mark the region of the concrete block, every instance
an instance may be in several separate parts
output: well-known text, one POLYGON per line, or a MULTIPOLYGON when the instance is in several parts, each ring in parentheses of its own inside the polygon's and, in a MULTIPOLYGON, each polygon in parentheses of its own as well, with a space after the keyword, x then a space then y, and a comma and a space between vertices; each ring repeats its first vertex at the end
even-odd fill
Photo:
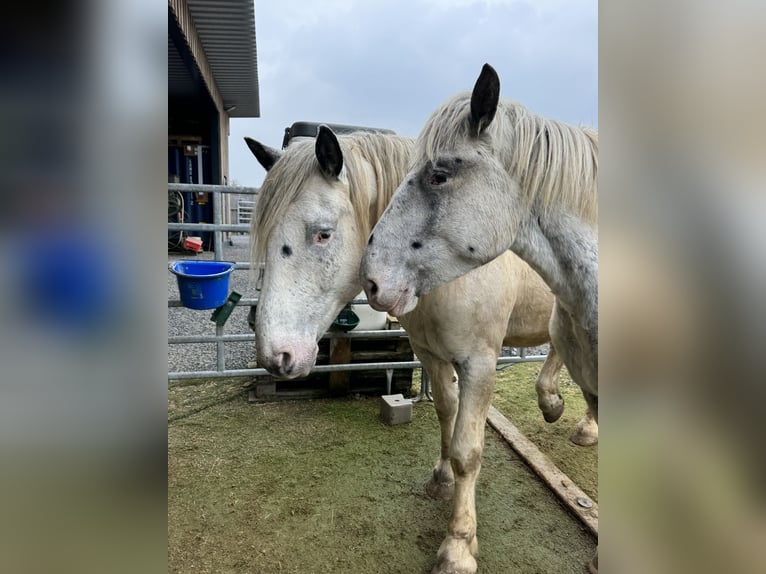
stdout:
POLYGON ((380 411, 380 416, 383 423, 389 425, 396 425, 411 422, 412 418, 412 400, 404 398, 402 394, 394 394, 392 395, 385 395, 381 396, 380 411))

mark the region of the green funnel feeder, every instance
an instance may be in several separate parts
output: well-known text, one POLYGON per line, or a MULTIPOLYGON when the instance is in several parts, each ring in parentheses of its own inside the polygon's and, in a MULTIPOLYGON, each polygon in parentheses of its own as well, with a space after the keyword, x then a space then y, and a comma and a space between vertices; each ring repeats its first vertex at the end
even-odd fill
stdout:
POLYGON ((352 330, 360 324, 360 317, 351 309, 350 305, 346 305, 341 311, 335 319, 332 324, 333 329, 347 332, 352 330))

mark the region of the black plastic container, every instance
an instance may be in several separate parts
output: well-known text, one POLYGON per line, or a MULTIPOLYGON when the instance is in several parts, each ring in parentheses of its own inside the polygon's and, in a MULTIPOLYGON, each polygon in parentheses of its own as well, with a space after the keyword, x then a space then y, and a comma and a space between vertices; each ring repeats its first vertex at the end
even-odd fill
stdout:
POLYGON ((285 132, 283 140, 282 149, 286 148, 292 138, 299 137, 316 137, 318 127, 323 124, 328 126, 335 134, 347 134, 361 131, 368 132, 395 135, 394 131, 389 129, 359 126, 339 124, 333 124, 321 122, 313 122, 299 121, 294 123, 289 127, 285 128, 285 132))

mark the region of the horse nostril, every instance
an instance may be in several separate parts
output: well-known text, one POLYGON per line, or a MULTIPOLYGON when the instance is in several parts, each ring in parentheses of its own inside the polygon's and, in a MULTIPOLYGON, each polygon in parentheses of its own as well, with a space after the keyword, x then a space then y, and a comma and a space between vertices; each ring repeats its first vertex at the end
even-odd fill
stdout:
POLYGON ((368 294, 372 295, 376 295, 378 291, 378 287, 376 283, 372 280, 371 279, 367 279, 367 290, 368 294))
POLYGON ((283 372, 289 372, 292 368, 292 356, 287 352, 283 352, 280 356, 280 361, 283 372))
POLYGON ((292 367, 293 358, 289 352, 280 352, 275 355, 274 360, 274 364, 276 371, 283 373, 289 373, 292 367))

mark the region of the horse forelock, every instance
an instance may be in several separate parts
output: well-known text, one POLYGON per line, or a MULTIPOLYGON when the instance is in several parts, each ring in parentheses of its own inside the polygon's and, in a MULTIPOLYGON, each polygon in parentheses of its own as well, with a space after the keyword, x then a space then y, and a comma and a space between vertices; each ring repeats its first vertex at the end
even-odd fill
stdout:
MULTIPOLYGON (((348 184, 349 198, 361 233, 365 239, 406 174, 415 140, 390 135, 361 132, 337 137, 343 153, 343 170, 341 177, 345 177, 348 184), (369 191, 373 186, 377 192, 377 200, 372 210, 369 201, 369 191), (372 168, 366 170, 365 163, 372 168)), ((314 140, 293 142, 269 171, 260 188, 251 225, 251 262, 258 263, 265 262, 267 241, 276 227, 285 220, 289 208, 308 191, 307 183, 310 176, 321 173, 314 149, 314 140)))
POLYGON ((422 129, 416 143, 415 158, 418 165, 427 161, 434 161, 443 150, 453 149, 471 137, 469 121, 471 92, 464 92, 454 96, 435 110, 422 129))
MULTIPOLYGON (((301 194, 307 180, 319 168, 316 160, 313 141, 295 141, 284 152, 268 172, 259 190, 251 223, 250 239, 251 243, 251 260, 254 264, 265 262, 267 242, 277 224, 283 220, 288 209, 301 194)), ((251 269, 255 270, 258 265, 252 265, 251 269)))
POLYGON ((545 211, 557 206, 566 208, 590 222, 596 222, 598 214, 597 172, 598 168, 598 135, 595 129, 574 126, 534 114, 521 104, 508 100, 501 101, 494 119, 483 135, 476 136, 469 120, 471 93, 466 91, 452 97, 435 111, 426 123, 418 138, 415 152, 417 162, 432 161, 445 150, 452 150, 467 142, 488 148, 499 158, 506 170, 517 182, 527 203, 536 203, 545 211))

